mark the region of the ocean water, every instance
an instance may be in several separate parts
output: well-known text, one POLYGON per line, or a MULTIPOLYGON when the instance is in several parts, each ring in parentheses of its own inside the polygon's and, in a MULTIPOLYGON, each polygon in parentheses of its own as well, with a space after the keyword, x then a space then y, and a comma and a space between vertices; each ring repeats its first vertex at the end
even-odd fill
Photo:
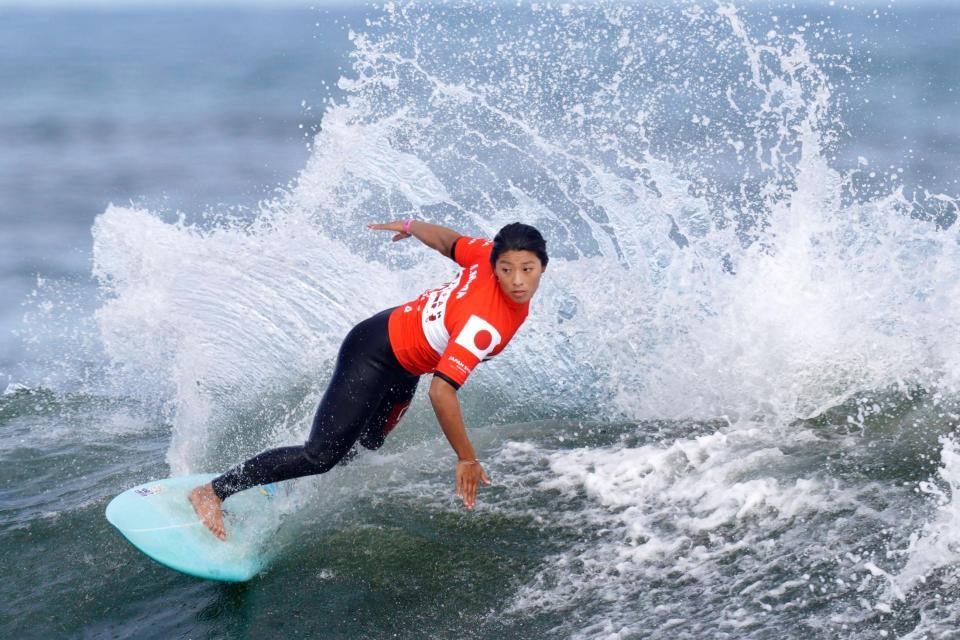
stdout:
POLYGON ((0 293, 0 567, 0 633, 3 637, 366 638, 955 638, 960 600, 960 239, 957 222, 960 168, 960 10, 948 3, 838 2, 389 3, 311 8, 0 9, 0 293), (222 469, 264 448, 303 440, 340 340, 353 323, 451 277, 450 262, 411 242, 392 244, 364 223, 413 215, 479 235, 518 219, 537 225, 548 239, 552 259, 527 323, 502 356, 480 368, 460 394, 470 434, 493 481, 469 513, 453 497, 452 456, 422 392, 386 445, 320 477, 295 480, 267 570, 243 586, 200 581, 162 568, 132 549, 102 516, 114 494, 151 478, 222 469))

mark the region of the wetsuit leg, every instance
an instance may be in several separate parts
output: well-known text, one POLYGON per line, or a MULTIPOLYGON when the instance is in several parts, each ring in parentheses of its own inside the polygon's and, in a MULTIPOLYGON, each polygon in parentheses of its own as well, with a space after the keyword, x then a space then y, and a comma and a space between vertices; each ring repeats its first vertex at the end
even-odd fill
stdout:
POLYGON ((360 323, 351 330, 341 346, 332 378, 317 410, 309 438, 304 445, 277 448, 266 451, 240 464, 213 480, 214 491, 222 501, 234 493, 257 485, 326 472, 338 463, 350 450, 369 424, 373 423, 386 398, 394 388, 415 388, 418 377, 404 370, 395 357, 389 342, 387 325, 391 308, 360 323))

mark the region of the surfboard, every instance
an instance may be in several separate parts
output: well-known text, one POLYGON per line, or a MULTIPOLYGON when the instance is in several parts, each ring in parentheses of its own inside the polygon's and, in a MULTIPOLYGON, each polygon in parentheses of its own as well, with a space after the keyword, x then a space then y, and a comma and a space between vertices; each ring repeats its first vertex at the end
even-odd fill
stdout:
POLYGON ((106 518, 134 547, 162 565, 199 578, 231 582, 243 582, 249 580, 265 568, 272 555, 273 548, 270 542, 279 525, 274 501, 281 496, 275 485, 265 485, 235 494, 225 501, 223 508, 227 539, 221 541, 203 525, 188 499, 189 492, 195 487, 209 482, 215 474, 197 474, 148 482, 134 487, 113 498, 106 508, 106 518))

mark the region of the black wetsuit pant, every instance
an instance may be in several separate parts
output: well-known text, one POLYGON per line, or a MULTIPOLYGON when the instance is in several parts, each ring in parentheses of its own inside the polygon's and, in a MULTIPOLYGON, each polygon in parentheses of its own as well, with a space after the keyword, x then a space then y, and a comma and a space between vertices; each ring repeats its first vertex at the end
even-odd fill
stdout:
POLYGON ((388 319, 392 309, 387 309, 357 324, 348 334, 340 347, 333 375, 316 412, 309 437, 304 445, 283 447, 265 451, 229 470, 212 481, 213 489, 221 500, 250 487, 328 471, 349 454, 357 442, 370 449, 379 448, 392 428, 397 424, 413 398, 419 378, 402 367, 393 353, 388 334, 388 319))

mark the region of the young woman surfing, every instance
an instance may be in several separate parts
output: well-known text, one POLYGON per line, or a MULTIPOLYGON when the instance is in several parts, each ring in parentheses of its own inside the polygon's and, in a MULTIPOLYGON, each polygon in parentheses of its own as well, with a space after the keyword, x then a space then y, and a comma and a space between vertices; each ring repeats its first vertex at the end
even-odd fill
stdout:
POLYGON ((433 374, 428 394, 441 428, 457 456, 455 493, 469 510, 473 508, 479 483, 490 484, 466 432, 456 393, 477 364, 501 352, 524 321, 548 261, 545 242, 538 229, 518 222, 503 227, 492 241, 464 236, 449 228, 413 220, 381 224, 371 224, 368 228, 395 232, 393 241, 414 237, 458 263, 463 268, 457 278, 443 286, 426 291, 413 301, 380 312, 354 326, 342 343, 331 380, 318 407, 308 439, 303 445, 270 449, 230 469, 207 484, 194 489, 188 497, 204 524, 220 539, 226 539, 221 503, 233 494, 258 485, 327 472, 350 453, 357 442, 369 449, 379 448, 409 406, 421 375, 433 374))

